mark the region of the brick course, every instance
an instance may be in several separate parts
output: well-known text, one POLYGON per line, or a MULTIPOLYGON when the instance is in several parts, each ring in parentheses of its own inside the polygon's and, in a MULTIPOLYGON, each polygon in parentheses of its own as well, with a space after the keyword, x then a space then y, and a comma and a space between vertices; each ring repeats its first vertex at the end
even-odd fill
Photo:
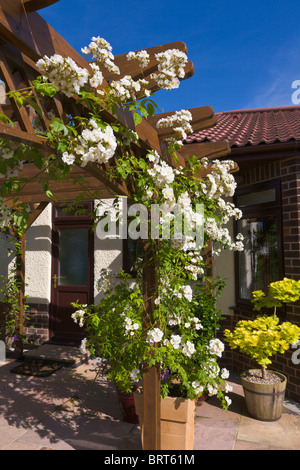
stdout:
POLYGON ((24 327, 24 331, 28 340, 29 347, 32 344, 39 345, 44 342, 49 340, 49 306, 46 304, 29 304, 26 313, 26 319, 24 327))

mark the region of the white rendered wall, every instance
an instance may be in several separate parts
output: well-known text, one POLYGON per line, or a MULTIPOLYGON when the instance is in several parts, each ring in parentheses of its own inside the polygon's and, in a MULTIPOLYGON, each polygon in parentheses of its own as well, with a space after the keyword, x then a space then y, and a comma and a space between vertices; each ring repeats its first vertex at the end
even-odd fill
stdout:
MULTIPOLYGON (((233 315, 233 310, 229 308, 235 306, 235 271, 234 252, 230 250, 223 250, 220 255, 214 257, 213 266, 213 273, 214 277, 219 276, 223 279, 226 278, 226 286, 217 302, 217 307, 221 310, 223 315, 233 315)), ((232 238, 233 238, 233 222, 231 221, 228 225, 229 230, 232 238)))
MULTIPOLYGON (((123 266, 123 240, 115 239, 100 239, 97 235, 97 230, 95 230, 94 239, 94 302, 96 306, 101 298, 101 293, 99 293, 99 289, 97 288, 97 284, 99 280, 101 269, 107 269, 115 273, 119 273, 123 266)), ((108 199, 102 202, 111 208, 113 203, 113 199, 108 199)), ((97 204, 98 200, 94 202, 97 204)))
POLYGON ((26 233, 26 247, 25 270, 25 275, 26 285, 25 294, 29 296, 26 301, 30 303, 47 304, 51 302, 51 263, 52 259, 51 250, 52 238, 51 240, 52 220, 52 205, 48 203, 48 205, 28 230, 26 233))

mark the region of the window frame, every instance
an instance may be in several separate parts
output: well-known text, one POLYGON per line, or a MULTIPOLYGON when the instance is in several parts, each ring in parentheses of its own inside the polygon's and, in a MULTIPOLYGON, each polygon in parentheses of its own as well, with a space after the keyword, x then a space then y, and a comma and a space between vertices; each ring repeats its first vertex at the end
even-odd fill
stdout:
MULTIPOLYGON (((262 217, 270 215, 276 217, 277 223, 277 235, 278 257, 278 268, 279 280, 284 277, 284 267, 283 244, 282 221, 281 189, 281 179, 275 179, 241 187, 236 190, 234 201, 236 206, 242 211, 243 215, 240 220, 253 217, 262 217), (239 196, 267 190, 273 188, 275 189, 275 200, 270 202, 260 203, 239 207, 238 202, 238 198, 239 196)), ((246 310, 254 310, 250 299, 245 299, 240 297, 240 286, 241 288, 239 270, 239 252, 235 252, 235 289, 236 307, 245 309, 246 310)), ((236 221, 234 225, 234 229, 235 237, 238 233, 238 221, 236 221)))

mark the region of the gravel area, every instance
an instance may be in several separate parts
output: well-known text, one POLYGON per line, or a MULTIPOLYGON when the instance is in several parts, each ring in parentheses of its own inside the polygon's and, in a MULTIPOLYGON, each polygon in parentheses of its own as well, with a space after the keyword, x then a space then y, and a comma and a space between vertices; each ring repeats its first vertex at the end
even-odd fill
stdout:
POLYGON ((281 378, 277 375, 271 372, 266 371, 266 378, 264 379, 263 380, 261 372, 262 371, 259 370, 255 371, 249 371, 242 377, 249 381, 255 383, 268 384, 281 383, 281 378))

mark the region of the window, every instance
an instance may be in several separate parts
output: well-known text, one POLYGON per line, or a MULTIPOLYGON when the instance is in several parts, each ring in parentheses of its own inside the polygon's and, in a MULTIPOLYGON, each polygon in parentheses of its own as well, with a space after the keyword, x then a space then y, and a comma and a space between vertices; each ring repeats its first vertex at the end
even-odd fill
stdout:
POLYGON ((237 304, 251 305, 252 292, 255 290, 261 290, 267 293, 267 288, 270 283, 283 278, 282 246, 281 223, 280 186, 280 180, 275 180, 238 189, 236 195, 236 206, 242 210, 243 214, 242 218, 237 223, 236 227, 237 233, 242 233, 244 237, 244 250, 237 253, 236 263, 237 281, 237 304))
POLYGON ((86 219, 90 220, 92 216, 93 204, 92 202, 88 202, 84 203, 80 203, 73 207, 71 204, 66 204, 62 205, 58 204, 54 205, 54 220, 60 219, 64 219, 69 220, 74 219, 78 220, 79 219, 86 219))
POLYGON ((123 241, 123 268, 125 272, 129 274, 133 277, 135 278, 137 274, 136 269, 136 264, 137 258, 141 256, 141 241, 140 239, 134 240, 129 237, 123 241))

